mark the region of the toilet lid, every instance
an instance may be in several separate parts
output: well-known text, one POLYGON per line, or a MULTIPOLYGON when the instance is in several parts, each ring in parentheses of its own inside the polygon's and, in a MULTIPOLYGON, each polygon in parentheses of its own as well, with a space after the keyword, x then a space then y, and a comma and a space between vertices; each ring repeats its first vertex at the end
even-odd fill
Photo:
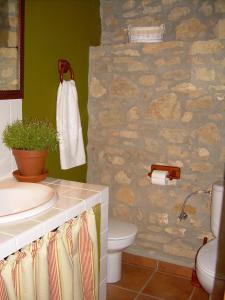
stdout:
POLYGON ((132 236, 136 235, 137 231, 137 227, 133 224, 115 219, 113 218, 109 218, 108 235, 108 239, 113 240, 117 239, 116 240, 128 238, 132 236))
MULTIPOLYGON (((197 268, 201 269, 202 271, 215 278, 221 279, 225 279, 225 269, 221 266, 220 270, 218 270, 217 263, 218 243, 218 239, 213 239, 201 248, 198 254, 197 259, 197 268)), ((224 261, 220 263, 224 265, 224 261)))

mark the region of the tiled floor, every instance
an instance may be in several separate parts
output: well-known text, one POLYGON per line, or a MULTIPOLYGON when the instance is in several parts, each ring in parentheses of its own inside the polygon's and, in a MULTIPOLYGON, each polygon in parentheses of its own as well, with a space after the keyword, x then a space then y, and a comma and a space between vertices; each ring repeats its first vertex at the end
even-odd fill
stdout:
POLYGON ((159 271, 158 268, 139 266, 141 265, 135 265, 124 263, 123 266, 122 278, 119 282, 112 284, 108 284, 107 289, 107 300, 208 300, 208 296, 206 292, 200 288, 192 287, 190 280, 186 277, 180 276, 173 273, 159 271))

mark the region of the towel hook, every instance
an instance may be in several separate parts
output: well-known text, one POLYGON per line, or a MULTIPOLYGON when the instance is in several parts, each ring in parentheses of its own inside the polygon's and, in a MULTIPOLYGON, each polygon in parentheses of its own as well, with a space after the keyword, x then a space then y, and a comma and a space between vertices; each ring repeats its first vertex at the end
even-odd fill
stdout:
POLYGON ((61 82, 63 81, 63 77, 64 73, 70 72, 70 76, 71 80, 74 80, 74 73, 72 68, 70 64, 67 60, 63 59, 59 59, 58 62, 58 70, 60 78, 60 82, 61 82))

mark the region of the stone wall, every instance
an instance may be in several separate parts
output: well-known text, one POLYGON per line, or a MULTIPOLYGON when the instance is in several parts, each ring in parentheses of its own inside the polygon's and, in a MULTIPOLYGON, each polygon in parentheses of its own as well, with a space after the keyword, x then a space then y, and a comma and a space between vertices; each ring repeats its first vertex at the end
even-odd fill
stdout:
MULTIPOLYGON (((115 43, 113 36, 118 24, 127 20, 124 15, 128 7, 132 7, 133 14, 140 13, 140 5, 164 3, 161 10, 170 5, 167 22, 173 11, 185 11, 180 8, 189 4, 190 1, 141 1, 120 1, 122 10, 117 7, 118 1, 102 1, 103 24, 106 23, 107 18, 114 16, 117 21, 109 34, 103 25, 103 46, 90 49, 89 108, 88 182, 107 184, 110 188, 110 213, 118 218, 135 223, 139 229, 136 242, 128 251, 138 254, 184 265, 192 265, 196 252, 204 236, 211 237, 209 220, 210 206, 210 199, 208 195, 198 195, 189 200, 186 210, 189 216, 187 220, 181 222, 177 220, 183 201, 188 194, 196 190, 210 188, 212 182, 222 178, 225 158, 225 137, 224 130, 225 108, 225 41, 222 37, 214 36, 219 23, 224 21, 218 19, 214 22, 215 28, 207 32, 210 38, 200 40, 196 39, 171 40, 160 43, 142 44, 115 43), (151 165, 157 163, 181 167, 181 178, 175 186, 159 186, 151 184, 147 175, 151 165), (111 33, 111 45, 106 45, 105 40, 111 33), (120 19, 115 13, 121 14, 120 19)), ((210 1, 191 1, 200 8, 206 13, 206 7, 211 7, 210 1)), ((223 1, 215 1, 210 17, 214 21, 214 12, 217 6, 223 8, 223 1)), ((174 30, 187 20, 183 18, 174 30)), ((188 18, 194 18, 193 14, 188 13, 188 18)), ((207 24, 206 19, 200 22, 207 24)), ((159 16, 156 12, 152 16, 159 16)), ((141 21, 144 15, 140 14, 141 21)))
POLYGON ((7 1, 3 0, 0 4, 0 12, 1 16, 0 23, 0 90, 14 90, 18 88, 18 63, 18 43, 17 39, 18 21, 17 15, 18 15, 17 1, 11 0, 7 1))
POLYGON ((115 44, 127 42, 127 26, 156 26, 161 24, 165 24, 166 30, 165 40, 195 40, 212 39, 218 36, 225 38, 225 21, 224 17, 225 11, 225 0, 102 0, 101 2, 102 12, 102 44, 115 44))

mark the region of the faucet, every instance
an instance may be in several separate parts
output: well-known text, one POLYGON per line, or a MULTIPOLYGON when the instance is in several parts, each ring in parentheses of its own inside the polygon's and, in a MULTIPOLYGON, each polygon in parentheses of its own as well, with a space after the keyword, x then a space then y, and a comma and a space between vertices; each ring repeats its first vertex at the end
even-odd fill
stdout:
POLYGON ((179 220, 181 221, 187 219, 188 215, 185 211, 185 206, 189 198, 191 198, 193 195, 206 193, 207 194, 211 194, 211 190, 197 190, 199 191, 195 191, 191 193, 186 196, 182 206, 181 211, 178 217, 179 220))

